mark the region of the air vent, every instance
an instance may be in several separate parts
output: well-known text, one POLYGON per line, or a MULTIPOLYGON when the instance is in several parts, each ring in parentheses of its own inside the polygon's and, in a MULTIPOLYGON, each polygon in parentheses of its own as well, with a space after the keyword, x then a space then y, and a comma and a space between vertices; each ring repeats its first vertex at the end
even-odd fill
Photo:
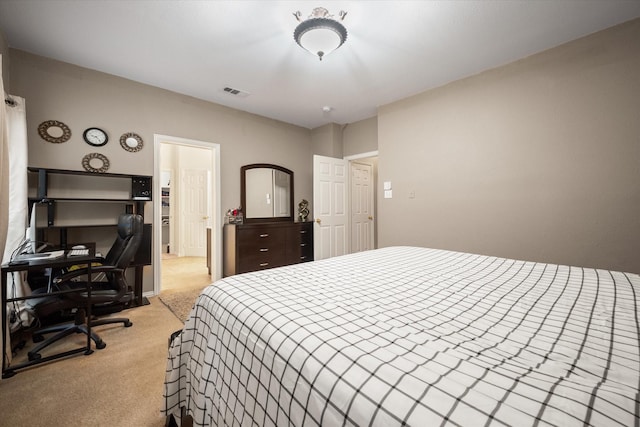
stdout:
POLYGON ((249 96, 249 93, 241 90, 229 87, 224 87, 224 92, 228 93, 235 96, 241 97, 245 97, 249 96))

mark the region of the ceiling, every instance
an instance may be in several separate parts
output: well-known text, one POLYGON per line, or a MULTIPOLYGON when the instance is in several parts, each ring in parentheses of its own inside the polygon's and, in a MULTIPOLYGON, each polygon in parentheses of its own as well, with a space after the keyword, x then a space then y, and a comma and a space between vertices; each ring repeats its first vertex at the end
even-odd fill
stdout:
POLYGON ((0 0, 0 26, 10 47, 115 75, 307 128, 314 128, 329 123, 350 123, 376 115, 377 107, 515 60, 640 16, 640 0, 607 0, 345 1, 265 1, 113 0, 91 1, 64 0, 0 0), (342 9, 348 13, 343 22, 349 34, 344 45, 321 61, 297 45, 292 36, 297 23, 293 13, 299 10, 305 19, 319 5, 337 17, 342 9), (226 86, 246 92, 249 96, 235 96, 223 91, 226 86))

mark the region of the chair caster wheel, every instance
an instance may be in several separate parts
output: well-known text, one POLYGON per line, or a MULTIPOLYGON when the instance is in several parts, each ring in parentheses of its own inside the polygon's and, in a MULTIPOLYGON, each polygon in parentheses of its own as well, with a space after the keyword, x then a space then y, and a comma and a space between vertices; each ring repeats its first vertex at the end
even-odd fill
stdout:
POLYGON ((40 342, 44 340, 44 336, 42 335, 37 334, 32 336, 32 340, 35 344, 36 343, 40 342))
POLYGON ((28 360, 31 361, 40 360, 42 356, 38 353, 30 353, 32 352, 28 353, 28 360))
POLYGON ((130 327, 132 326, 132 322, 128 321, 129 322, 124 323, 125 328, 126 327, 130 327))
POLYGON ((99 349, 104 349, 106 347, 106 343, 104 341, 100 341, 96 343, 96 348, 99 349))

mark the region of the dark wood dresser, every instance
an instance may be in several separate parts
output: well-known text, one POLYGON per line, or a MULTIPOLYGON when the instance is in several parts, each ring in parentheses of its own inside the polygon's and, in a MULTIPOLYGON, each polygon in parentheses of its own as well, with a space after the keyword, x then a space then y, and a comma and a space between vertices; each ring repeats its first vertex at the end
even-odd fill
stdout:
POLYGON ((267 223, 229 224, 224 225, 224 250, 223 273, 225 277, 236 274, 304 262, 313 261, 313 222, 271 222, 267 223))

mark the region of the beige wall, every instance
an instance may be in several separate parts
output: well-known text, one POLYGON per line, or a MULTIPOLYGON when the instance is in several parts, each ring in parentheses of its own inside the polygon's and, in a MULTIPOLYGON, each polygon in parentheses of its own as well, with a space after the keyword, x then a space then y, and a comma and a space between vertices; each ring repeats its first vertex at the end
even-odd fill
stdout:
MULTIPOLYGON (((152 143, 154 133, 214 142, 221 145, 222 211, 239 204, 239 167, 245 163, 266 162, 280 164, 295 171, 295 199, 312 200, 312 153, 338 157, 379 150, 378 226, 380 246, 411 244, 492 254, 501 256, 640 272, 640 214, 639 122, 640 101, 640 19, 556 48, 381 108, 378 116, 345 126, 330 124, 311 131, 152 87, 10 49, 11 92, 27 99, 31 165, 81 170, 80 159, 94 148, 82 143, 81 133, 88 126, 99 125, 107 130, 112 141, 100 150, 112 161, 111 172, 151 174, 153 166, 152 143), (42 141, 36 134, 37 123, 50 119, 63 120, 75 132, 70 142, 56 146, 42 141), (116 142, 121 132, 136 131, 145 139, 145 149, 136 154, 123 151, 116 142), (381 183, 391 180, 395 198, 382 199, 381 183)), ((0 50, 7 47, 0 36, 0 50)))
POLYGON ((337 158, 343 158, 343 149, 342 134, 341 132, 342 126, 334 123, 329 123, 329 124, 316 128, 310 131, 313 154, 337 158))
POLYGON ((540 261, 640 272, 640 21, 635 20, 522 60, 381 108, 379 112, 379 182, 392 181, 393 199, 379 198, 379 241, 381 246, 412 244, 540 261), (408 197, 415 190, 415 198, 408 197))
MULTIPOLYGON (((240 166, 251 163, 272 163, 281 165, 295 171, 295 200, 312 200, 312 151, 309 130, 236 110, 99 72, 52 60, 10 48, 11 62, 11 93, 26 98, 30 166, 65 169, 82 170, 81 159, 89 152, 101 152, 111 161, 109 172, 120 173, 153 174, 153 147, 154 133, 215 143, 221 146, 221 216, 224 211, 240 205, 240 166), (67 124, 72 130, 71 140, 62 144, 51 144, 40 138, 37 132, 37 125, 46 120, 58 120, 67 124), (110 141, 103 147, 93 147, 83 142, 82 133, 89 126, 97 126, 106 130, 110 141), (127 152, 120 147, 119 136, 126 132, 136 132, 144 139, 144 148, 136 153, 127 152)), ((152 289, 152 283, 145 277, 145 291, 152 289)))
POLYGON ((373 118, 366 119, 344 126, 342 133, 343 143, 343 153, 345 157, 349 156, 377 151, 378 147, 378 128, 377 117, 371 117, 373 118))

